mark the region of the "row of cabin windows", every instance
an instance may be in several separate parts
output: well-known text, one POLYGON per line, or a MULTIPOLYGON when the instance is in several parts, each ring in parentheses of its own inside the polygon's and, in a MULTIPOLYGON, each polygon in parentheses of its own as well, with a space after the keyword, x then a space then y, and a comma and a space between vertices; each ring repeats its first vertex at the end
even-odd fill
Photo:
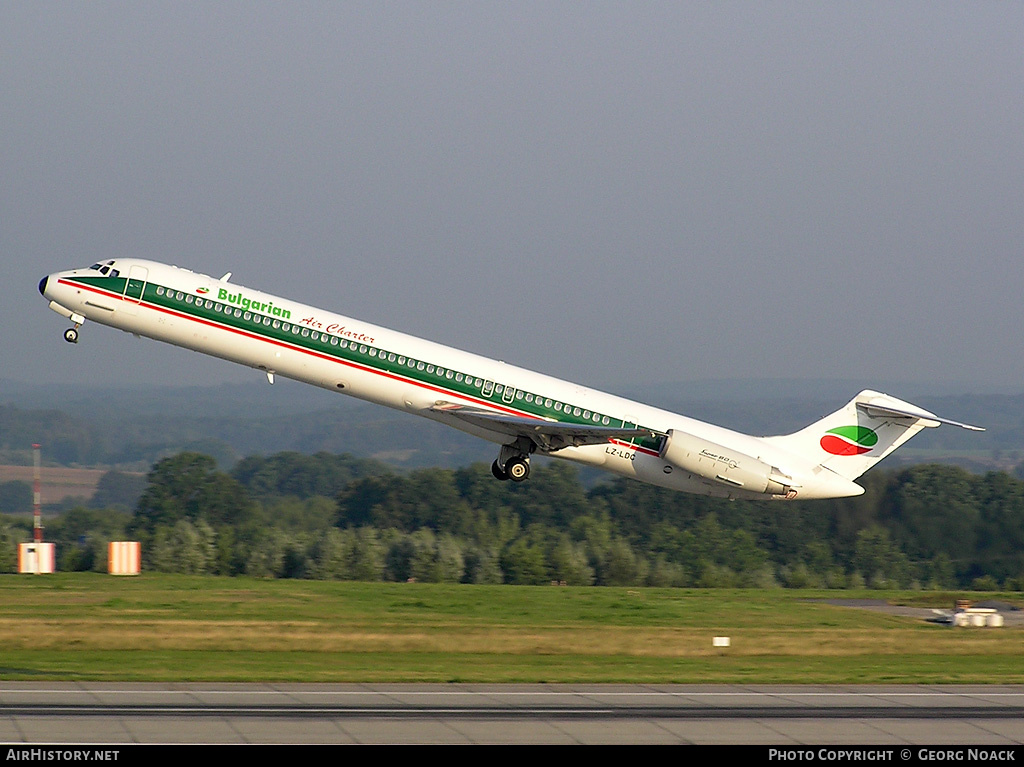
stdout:
POLYGON ((267 316, 257 314, 214 301, 157 286, 156 293, 160 296, 165 295, 171 299, 239 318, 298 335, 326 344, 373 357, 460 383, 479 388, 484 396, 490 397, 494 393, 502 395, 506 402, 514 399, 546 408, 604 425, 609 425, 611 421, 608 416, 519 390, 510 389, 514 396, 505 397, 505 386, 418 360, 353 342, 328 333, 323 333, 267 316))

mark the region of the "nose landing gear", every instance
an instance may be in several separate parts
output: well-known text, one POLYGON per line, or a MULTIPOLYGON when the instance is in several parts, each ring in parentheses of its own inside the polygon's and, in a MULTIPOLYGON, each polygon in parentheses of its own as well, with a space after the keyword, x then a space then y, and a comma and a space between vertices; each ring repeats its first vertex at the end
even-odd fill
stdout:
MULTIPOLYGON (((64 331, 63 336, 65 340, 70 343, 78 343, 78 329, 87 320, 84 316, 59 304, 55 301, 50 301, 49 308, 69 320, 73 323, 73 327, 64 331)), ((45 291, 48 277, 44 279, 40 284, 41 292, 45 291)))

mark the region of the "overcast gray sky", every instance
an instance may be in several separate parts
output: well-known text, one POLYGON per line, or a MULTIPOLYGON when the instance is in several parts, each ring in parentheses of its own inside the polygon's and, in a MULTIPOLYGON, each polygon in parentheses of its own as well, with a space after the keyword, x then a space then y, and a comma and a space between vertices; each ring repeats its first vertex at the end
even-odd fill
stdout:
POLYGON ((35 382, 196 384, 252 380, 256 372, 87 323, 77 347, 60 339, 67 321, 47 309, 35 286, 46 273, 116 256, 143 256, 214 274, 233 271, 232 281, 584 383, 624 390, 638 379, 661 382, 729 378, 849 378, 964 382, 964 389, 1024 391, 1024 214, 1024 7, 1018 2, 294 2, 3 2, 0 15, 0 377, 35 382))

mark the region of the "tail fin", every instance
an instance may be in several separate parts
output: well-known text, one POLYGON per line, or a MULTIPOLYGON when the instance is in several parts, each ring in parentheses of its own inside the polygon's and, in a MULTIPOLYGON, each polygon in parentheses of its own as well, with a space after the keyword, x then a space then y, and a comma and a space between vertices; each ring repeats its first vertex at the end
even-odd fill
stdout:
POLYGON ((982 432, 982 428, 941 418, 928 411, 883 393, 866 390, 861 392, 843 408, 794 434, 764 438, 769 442, 822 466, 847 479, 854 480, 925 428, 936 427, 944 423, 982 432))

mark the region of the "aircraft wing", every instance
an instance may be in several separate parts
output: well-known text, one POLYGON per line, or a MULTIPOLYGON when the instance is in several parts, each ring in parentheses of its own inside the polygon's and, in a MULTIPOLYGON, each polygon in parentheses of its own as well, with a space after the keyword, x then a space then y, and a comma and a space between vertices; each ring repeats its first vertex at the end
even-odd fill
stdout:
POLYGON ((656 438, 663 435, 650 429, 613 427, 585 424, 568 423, 501 413, 474 407, 445 402, 436 404, 429 410, 492 431, 507 434, 511 440, 520 437, 525 437, 533 441, 543 452, 553 452, 564 448, 605 443, 613 439, 623 439, 656 438))

